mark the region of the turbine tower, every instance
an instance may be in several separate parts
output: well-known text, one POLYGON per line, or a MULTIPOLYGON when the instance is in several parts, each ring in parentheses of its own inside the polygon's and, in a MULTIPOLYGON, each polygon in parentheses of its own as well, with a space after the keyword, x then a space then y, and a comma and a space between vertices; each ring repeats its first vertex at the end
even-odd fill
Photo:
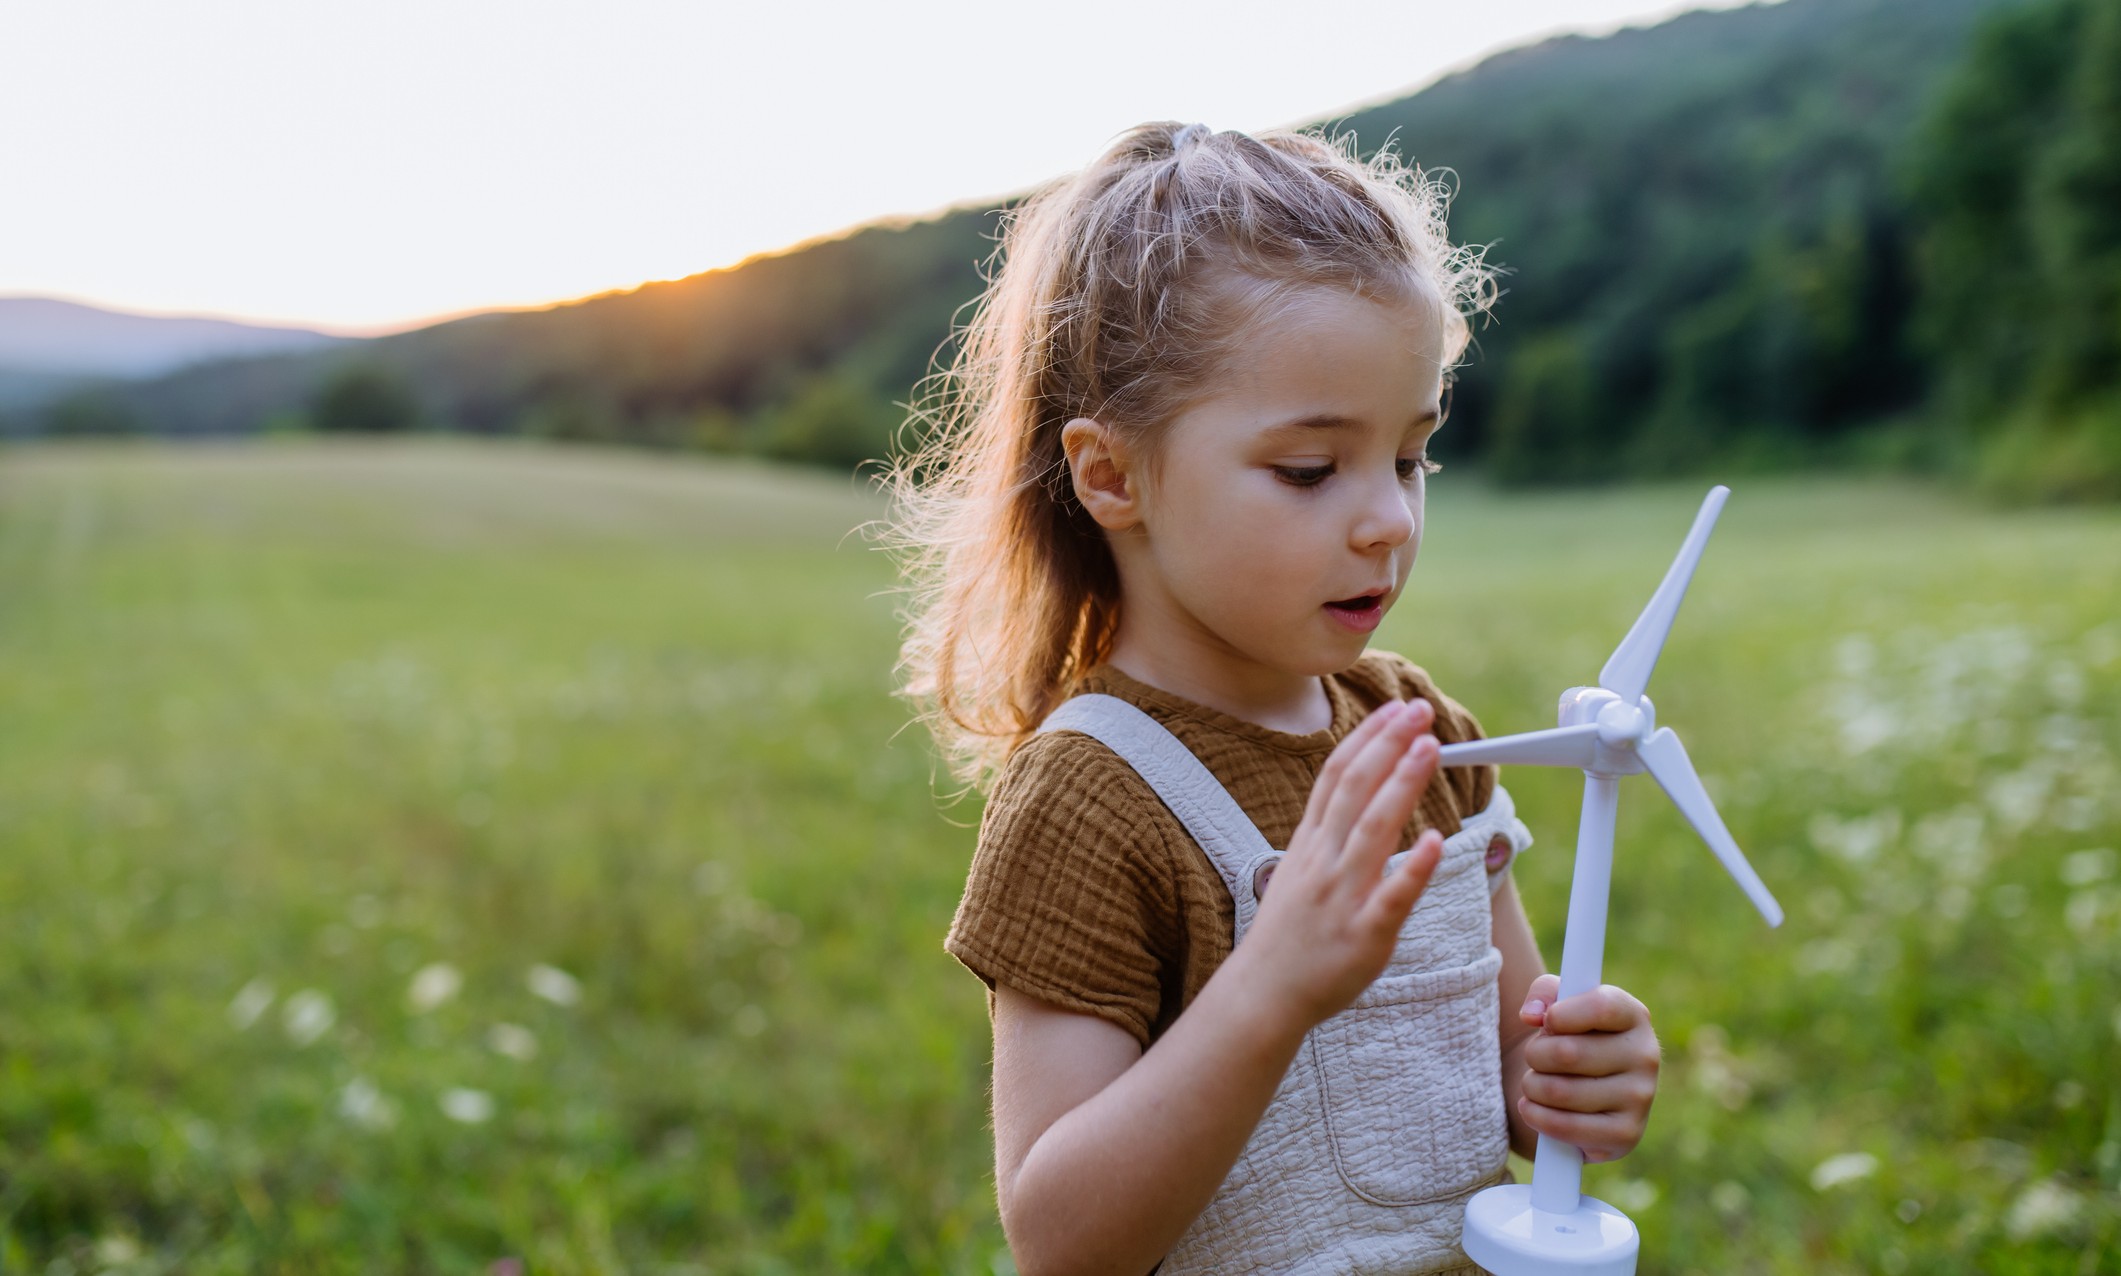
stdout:
MULTIPOLYGON (((1683 597, 1729 491, 1719 485, 1710 491, 1665 579, 1598 675, 1598 686, 1573 688, 1562 695, 1557 729, 1444 746, 1441 765, 1526 764, 1577 767, 1585 772, 1585 788, 1560 972, 1559 1000, 1592 990, 1601 979, 1619 780, 1628 775, 1649 772, 1773 927, 1781 923, 1783 912, 1744 856, 1714 807, 1674 731, 1656 727, 1654 707, 1644 692, 1683 597)), ((1559 1273, 1628 1276, 1633 1272, 1640 1240, 1633 1222, 1611 1205, 1581 1194, 1582 1152, 1564 1141, 1540 1134, 1532 1183, 1502 1185, 1480 1192, 1467 1205, 1462 1242, 1469 1258, 1499 1276, 1548 1276, 1559 1273)))

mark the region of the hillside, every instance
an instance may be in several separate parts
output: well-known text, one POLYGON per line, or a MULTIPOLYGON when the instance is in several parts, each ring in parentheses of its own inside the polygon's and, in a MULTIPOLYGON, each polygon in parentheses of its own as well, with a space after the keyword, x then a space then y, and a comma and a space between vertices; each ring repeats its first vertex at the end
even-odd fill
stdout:
POLYGON ((1460 181, 1452 231, 1510 269, 1506 296, 1455 399, 1458 445, 1495 456, 1504 477, 1599 477, 1627 471, 1682 469, 1735 439, 1801 447, 1919 405, 1926 382, 1906 334, 1914 298, 1909 206, 1900 186, 1910 141, 1979 18, 2006 6, 1990 0, 1792 0, 1778 5, 1692 14, 1607 39, 1563 38, 1502 55, 1411 98, 1344 119, 1366 144, 1393 136, 1423 164, 1452 168, 1460 181))
MULTIPOLYGON (((1820 447, 1921 404, 1929 384, 1911 340, 1911 218, 1898 171, 1908 142, 1980 16, 2011 0, 1787 0, 1782 4, 1691 15, 1598 39, 1567 37, 1506 53, 1407 98, 1343 118, 1366 148, 1391 140, 1426 166, 1455 169, 1462 187, 1453 228, 1509 269, 1508 293, 1462 381, 1443 455, 1485 457, 1505 480, 1573 480, 1683 467, 1734 449, 1766 454, 1820 447)), ((995 218, 970 209, 918 224, 877 227, 723 270, 540 311, 483 315, 335 351, 219 362, 95 396, 84 418, 183 434, 240 432, 302 420, 334 377, 389 384, 406 420, 478 432, 617 439, 767 454, 843 465, 884 452, 891 427, 958 307, 977 293, 995 218)))

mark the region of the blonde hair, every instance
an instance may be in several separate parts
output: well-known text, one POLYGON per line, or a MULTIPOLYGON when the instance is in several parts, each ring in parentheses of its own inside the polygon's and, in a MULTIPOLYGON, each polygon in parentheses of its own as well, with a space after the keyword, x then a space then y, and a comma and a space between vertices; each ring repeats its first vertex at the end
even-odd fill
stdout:
POLYGON ((1214 373, 1246 316, 1289 289, 1332 284, 1375 296, 1428 299, 1444 317, 1446 369, 1460 359, 1470 338, 1468 318, 1492 304, 1494 279, 1475 249, 1451 247, 1445 229, 1446 187, 1387 150, 1365 162, 1351 138, 1278 131, 1255 136, 1166 122, 1130 129, 1087 169, 1045 187, 1008 214, 989 285, 959 337, 955 362, 928 380, 908 425, 925 433, 886 478, 894 513, 887 534, 909 583, 899 691, 916 705, 957 778, 984 790, 1011 753, 1110 651, 1121 609, 1118 572, 1102 531, 1076 499, 1059 438, 1068 420, 1093 417, 1153 454, 1159 430, 1214 373))

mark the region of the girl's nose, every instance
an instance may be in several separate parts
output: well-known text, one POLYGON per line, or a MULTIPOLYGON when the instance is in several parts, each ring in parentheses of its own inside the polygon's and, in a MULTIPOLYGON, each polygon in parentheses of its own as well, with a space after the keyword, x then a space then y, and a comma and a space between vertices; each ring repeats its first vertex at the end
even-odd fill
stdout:
POLYGON ((1412 540, 1417 525, 1412 503, 1406 489, 1396 481, 1367 492, 1360 514, 1352 531, 1351 542, 1356 549, 1395 548, 1412 540))

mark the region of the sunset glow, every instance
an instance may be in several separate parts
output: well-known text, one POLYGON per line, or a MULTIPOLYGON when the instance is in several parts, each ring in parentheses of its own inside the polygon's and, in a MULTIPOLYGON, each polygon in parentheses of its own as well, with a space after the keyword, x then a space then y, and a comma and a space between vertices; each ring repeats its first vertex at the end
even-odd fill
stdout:
POLYGON ((1399 93, 1486 53, 1555 29, 1600 30, 1694 6, 1636 0, 1517 0, 1471 7, 1372 2, 1341 10, 1331 27, 1306 27, 1285 6, 1082 3, 1058 26, 1049 11, 955 1, 917 6, 659 4, 335 3, 296 6, 204 0, 197 4, 17 5, 0 14, 0 151, 11 193, 0 205, 0 295, 57 295, 124 308, 285 320, 368 332, 471 309, 536 304, 705 270, 862 222, 1020 190, 1087 160, 1107 137, 1142 119, 1184 117, 1242 129, 1298 122, 1399 93))

